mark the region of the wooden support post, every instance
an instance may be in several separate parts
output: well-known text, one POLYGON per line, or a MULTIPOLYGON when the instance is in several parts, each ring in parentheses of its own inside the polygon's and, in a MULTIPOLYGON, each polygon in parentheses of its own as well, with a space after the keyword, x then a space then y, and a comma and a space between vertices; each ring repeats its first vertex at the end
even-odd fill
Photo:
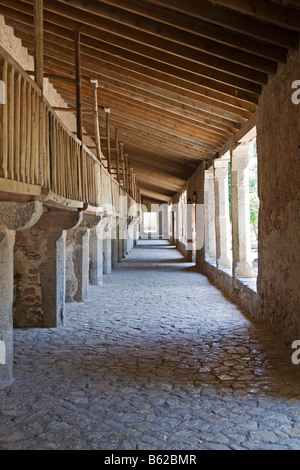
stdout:
POLYGON ((129 184, 128 171, 129 167, 128 160, 128 154, 124 154, 125 168, 125 183, 126 181, 125 185, 126 191, 129 192, 129 184))
POLYGON ((136 176, 134 172, 133 177, 133 198, 136 202, 137 197, 136 182, 136 176))
POLYGON ((75 78, 76 86, 76 107, 77 129, 77 135, 78 139, 82 141, 82 126, 83 128, 82 119, 82 98, 81 75, 81 57, 80 48, 81 50, 80 43, 80 33, 77 29, 75 32, 74 30, 75 44, 75 68, 76 80, 75 78))
POLYGON ((43 60, 44 56, 43 49, 43 0, 34 0, 34 54, 35 76, 35 80, 39 88, 43 91, 43 60))
POLYGON ((130 188, 131 196, 133 199, 134 191, 134 184, 133 173, 134 175, 133 170, 133 169, 131 166, 130 171, 130 188))
POLYGON ((108 170, 111 175, 111 160, 110 141, 110 123, 109 125, 110 109, 108 108, 104 108, 106 115, 106 128, 107 146, 107 152, 108 170))
POLYGON ((116 128, 115 133, 115 142, 116 160, 117 178, 118 183, 120 184, 120 178, 119 159, 120 161, 119 154, 118 136, 118 131, 116 128))
POLYGON ((98 99, 97 95, 98 81, 94 79, 90 79, 90 81, 93 87, 94 101, 94 119, 95 135, 95 139, 96 147, 97 157, 100 162, 102 162, 101 153, 101 148, 100 131, 99 127, 98 106, 98 99))
POLYGON ((43 96, 43 76, 44 62, 43 39, 43 0, 34 0, 33 4, 34 12, 34 75, 36 84, 41 89, 41 93, 38 99, 38 127, 37 146, 34 153, 37 152, 37 155, 33 155, 35 160, 37 163, 35 174, 36 180, 34 181, 42 186, 46 185, 46 181, 44 181, 44 167, 46 167, 45 156, 46 151, 44 139, 44 130, 45 122, 43 96))
POLYGON ((81 181, 82 183, 82 194, 84 202, 87 202, 86 193, 86 170, 85 165, 82 138, 83 140, 83 135, 82 104, 82 98, 81 75, 81 47, 80 43, 81 39, 79 30, 74 30, 75 50, 75 72, 76 94, 76 108, 77 130, 77 137, 81 142, 80 150, 80 154, 82 177, 81 181))
POLYGON ((122 185, 125 190, 126 188, 126 182, 125 173, 125 167, 124 152, 123 154, 124 148, 124 144, 123 142, 119 142, 120 154, 120 158, 122 166, 122 185))

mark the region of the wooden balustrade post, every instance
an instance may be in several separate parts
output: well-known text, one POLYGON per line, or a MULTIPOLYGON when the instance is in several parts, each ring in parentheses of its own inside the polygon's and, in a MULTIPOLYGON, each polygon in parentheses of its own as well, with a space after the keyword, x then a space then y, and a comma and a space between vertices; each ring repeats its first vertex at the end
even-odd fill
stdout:
POLYGON ((120 154, 120 158, 122 166, 122 178, 123 188, 126 189, 126 179, 125 162, 123 150, 124 150, 124 144, 123 142, 119 142, 120 154))
POLYGON ((110 113, 110 109, 108 108, 104 108, 106 115, 106 128, 107 146, 107 152, 108 170, 111 175, 111 158, 110 139, 110 125, 109 121, 110 113))
POLYGON ((120 162, 119 148, 118 135, 118 131, 116 128, 115 133, 115 142, 116 160, 117 178, 118 183, 120 184, 120 170, 119 166, 120 162))
POLYGON ((128 180, 128 154, 124 154, 125 170, 125 177, 124 175, 125 183, 125 187, 127 193, 129 189, 128 180))
POLYGON ((100 162, 102 162, 101 153, 101 142, 99 126, 98 105, 98 99, 97 95, 98 81, 95 79, 90 79, 90 81, 93 87, 94 101, 94 110, 93 108, 94 113, 94 117, 95 137, 96 149, 97 157, 100 162))
POLYGON ((43 49, 43 0, 34 0, 34 56, 35 76, 35 80, 38 86, 43 93, 43 56, 44 58, 43 49))
POLYGON ((86 187, 86 172, 84 156, 83 145, 83 131, 82 108, 82 97, 81 74, 81 43, 80 31, 76 30, 74 31, 75 49, 75 72, 76 94, 76 108, 77 130, 77 137, 81 142, 80 152, 81 168, 82 176, 81 180, 82 184, 82 195, 84 202, 88 202, 87 200, 86 187))
POLYGON ((37 149, 38 155, 33 155, 37 162, 37 175, 31 175, 39 180, 34 182, 42 186, 46 185, 44 166, 46 166, 45 158, 46 156, 46 147, 44 139, 45 133, 45 117, 44 113, 43 90, 44 59, 43 32, 43 0, 34 0, 33 4, 34 12, 34 66, 35 82, 41 91, 41 95, 39 96, 38 109, 38 145, 37 149))

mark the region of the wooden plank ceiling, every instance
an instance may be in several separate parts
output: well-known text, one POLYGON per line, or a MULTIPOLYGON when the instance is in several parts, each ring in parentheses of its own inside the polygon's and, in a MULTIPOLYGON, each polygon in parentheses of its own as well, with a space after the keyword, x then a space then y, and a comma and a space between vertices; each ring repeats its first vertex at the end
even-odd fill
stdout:
MULTIPOLYGON (((124 150, 135 172, 142 195, 165 201, 180 190, 202 160, 212 160, 223 145, 256 111, 260 93, 270 74, 274 74, 279 63, 286 60, 288 50, 298 47, 300 24, 300 1, 259 0, 44 0, 44 72, 71 108, 76 105, 74 84, 53 75, 75 78, 74 30, 81 31, 81 50, 83 109, 91 109, 93 96, 90 78, 98 79, 98 97, 101 132, 105 133, 105 118, 104 107, 110 108, 111 148, 115 147, 114 132, 118 130, 119 140, 124 142, 124 150)), ((33 0, 1 0, 0 12, 32 55, 34 47, 33 0)), ((84 126, 88 133, 93 133, 93 117, 84 115, 84 126)), ((102 145, 105 155, 105 140, 102 145)))

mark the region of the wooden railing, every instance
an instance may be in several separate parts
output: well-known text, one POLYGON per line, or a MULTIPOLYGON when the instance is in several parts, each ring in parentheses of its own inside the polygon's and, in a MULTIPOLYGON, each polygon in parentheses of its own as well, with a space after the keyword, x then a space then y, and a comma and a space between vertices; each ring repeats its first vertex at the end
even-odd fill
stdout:
POLYGON ((0 47, 0 79, 6 91, 4 104, 0 104, 0 178, 51 191, 61 198, 87 204, 98 207, 104 204, 111 205, 117 213, 124 211, 124 204, 120 204, 120 196, 128 199, 127 208, 132 199, 120 186, 116 180, 111 176, 96 157, 60 120, 35 83, 16 61, 5 51, 0 47))

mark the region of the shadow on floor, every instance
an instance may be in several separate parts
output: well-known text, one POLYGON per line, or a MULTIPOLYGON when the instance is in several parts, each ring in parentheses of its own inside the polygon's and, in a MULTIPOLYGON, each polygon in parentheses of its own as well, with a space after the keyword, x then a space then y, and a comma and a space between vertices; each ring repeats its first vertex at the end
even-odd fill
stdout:
MULTIPOLYGON (((28 377, 40 368, 47 371, 47 375, 52 382, 51 376, 55 377, 55 382, 59 389, 59 373, 62 381, 70 379, 75 390, 83 380, 95 386, 107 383, 114 384, 118 387, 126 386, 135 390, 144 386, 145 382, 153 388, 163 382, 175 387, 186 385, 200 390, 219 390, 230 392, 240 392, 286 398, 296 397, 300 399, 299 383, 300 371, 288 361, 283 359, 283 352, 267 346, 265 337, 260 348, 259 337, 244 345, 245 336, 238 338, 227 331, 216 342, 200 335, 198 340, 190 338, 179 329, 170 342, 167 333, 165 339, 150 338, 148 333, 146 339, 141 328, 132 328, 132 344, 123 344, 118 337, 111 337, 109 341, 102 341, 96 336, 92 347, 87 348, 85 344, 68 345, 56 344, 54 336, 51 345, 52 354, 48 354, 30 351, 23 361, 28 362, 28 377)), ((91 330, 89 338, 95 333, 91 330)))

